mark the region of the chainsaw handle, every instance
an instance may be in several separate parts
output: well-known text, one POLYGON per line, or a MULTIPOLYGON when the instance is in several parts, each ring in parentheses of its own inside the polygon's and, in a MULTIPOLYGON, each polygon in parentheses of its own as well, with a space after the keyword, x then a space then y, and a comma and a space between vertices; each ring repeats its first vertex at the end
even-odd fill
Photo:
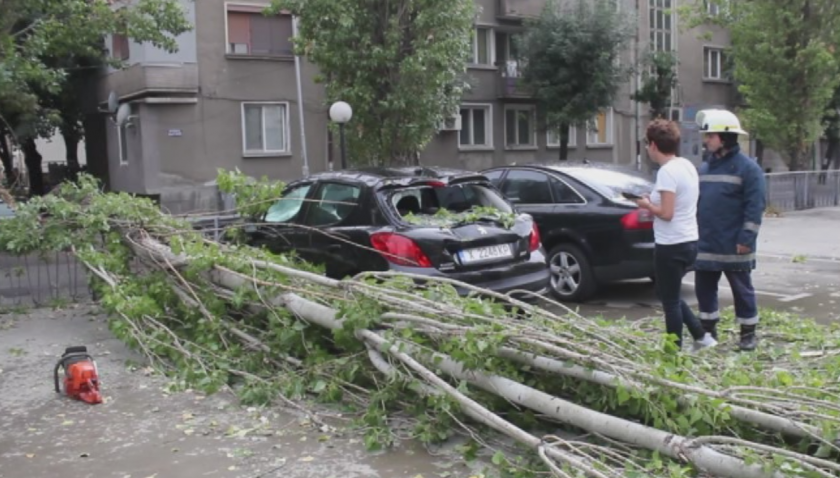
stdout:
POLYGON ((59 375, 58 377, 59 369, 62 367, 63 363, 63 359, 56 364, 54 371, 54 381, 55 391, 56 393, 60 393, 59 382, 59 375))
POLYGON ((78 352, 73 352, 64 355, 57 363, 54 370, 54 385, 56 393, 60 393, 59 380, 59 371, 62 367, 67 368, 63 366, 69 359, 84 358, 89 359, 94 365, 96 367, 94 358, 89 354, 85 352, 80 353, 78 352))

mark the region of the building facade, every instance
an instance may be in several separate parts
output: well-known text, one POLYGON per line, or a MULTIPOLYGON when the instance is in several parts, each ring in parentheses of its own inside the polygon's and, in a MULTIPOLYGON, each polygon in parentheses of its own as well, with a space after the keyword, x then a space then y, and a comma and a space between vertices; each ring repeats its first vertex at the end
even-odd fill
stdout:
MULTIPOLYGON (((289 38, 295 34, 292 16, 283 14, 269 19, 260 13, 269 0, 183 0, 183 5, 196 28, 178 37, 179 51, 172 54, 117 37, 106 39, 111 55, 124 60, 125 69, 104 71, 95 93, 100 112, 89 116, 94 133, 88 135, 88 168, 107 178, 110 189, 158 196, 173 213, 220 208, 213 181, 219 169, 238 169, 251 176, 287 180, 329 169, 337 153, 328 131, 329 116, 323 88, 312 81, 318 69, 301 57, 296 63, 289 38), (120 125, 102 112, 112 91, 130 114, 120 125), (298 103, 298 75, 303 103, 298 103)), ((449 119, 420 157, 424 164, 479 169, 501 164, 556 160, 559 155, 558 133, 541 129, 534 100, 521 88, 516 49, 512 38, 523 31, 523 20, 539 15, 546 0, 476 0, 479 8, 471 62, 467 66, 471 87, 463 99, 460 114, 449 119)), ((631 64, 648 49, 674 50, 679 58, 678 83, 673 95, 672 118, 682 122, 684 134, 683 155, 699 160, 699 137, 692 123, 697 110, 712 106, 731 107, 737 99, 726 76, 723 50, 729 42, 726 32, 712 30, 710 40, 702 39, 701 32, 680 30, 676 0, 617 0, 617 7, 638 21, 638 38, 620 59, 631 64)), ((647 167, 638 144, 648 118, 646 107, 629 99, 639 82, 636 76, 622 86, 618 102, 592 120, 593 128, 571 128, 568 157, 647 167)))

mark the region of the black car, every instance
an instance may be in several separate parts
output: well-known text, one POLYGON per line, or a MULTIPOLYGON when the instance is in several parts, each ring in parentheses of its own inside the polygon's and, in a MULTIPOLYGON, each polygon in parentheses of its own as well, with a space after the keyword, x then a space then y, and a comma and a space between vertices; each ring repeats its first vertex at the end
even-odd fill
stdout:
POLYGON ((550 290, 560 301, 582 301, 593 296, 600 284, 630 279, 654 278, 653 253, 654 249, 653 216, 622 196, 622 192, 641 194, 652 192, 654 184, 649 177, 632 169, 610 164, 557 162, 548 164, 515 165, 493 168, 482 171, 519 210, 532 216, 538 225, 544 246, 547 251, 552 278, 550 290))
MULTIPOLYGON (((538 293, 546 293, 550 277, 538 230, 531 217, 516 212, 512 206, 481 173, 452 170, 408 167, 404 168, 378 168, 322 173, 292 182, 284 190, 282 198, 275 203, 248 233, 249 245, 266 248, 275 253, 295 251, 300 258, 325 266, 327 276, 338 279, 369 271, 401 271, 415 274, 450 278, 504 294, 517 289, 538 293)), ((462 295, 469 291, 458 288, 462 295)))

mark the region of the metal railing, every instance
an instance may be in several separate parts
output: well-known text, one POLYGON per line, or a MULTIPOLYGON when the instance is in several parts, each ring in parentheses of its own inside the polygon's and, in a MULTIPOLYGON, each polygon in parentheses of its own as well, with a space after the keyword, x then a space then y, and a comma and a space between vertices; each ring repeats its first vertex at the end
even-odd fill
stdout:
POLYGON ((86 269, 71 252, 57 252, 44 255, 30 255, 18 256, 5 253, 0 254, 0 307, 5 308, 23 306, 56 306, 62 303, 82 301, 91 297, 91 292, 88 286, 86 269))
POLYGON ((807 171, 772 173, 766 173, 766 200, 768 209, 773 209, 780 212, 795 211, 815 208, 840 206, 840 171, 836 170, 829 171, 807 171))

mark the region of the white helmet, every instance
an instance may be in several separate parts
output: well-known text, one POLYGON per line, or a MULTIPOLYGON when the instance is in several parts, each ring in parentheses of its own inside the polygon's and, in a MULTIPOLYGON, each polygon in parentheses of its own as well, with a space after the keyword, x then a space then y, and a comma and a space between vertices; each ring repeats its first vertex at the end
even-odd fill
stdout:
POLYGON ((749 134, 741 128, 740 122, 735 114, 727 110, 719 109, 708 109, 697 112, 696 121, 700 129, 700 134, 717 133, 734 133, 744 135, 749 134))

